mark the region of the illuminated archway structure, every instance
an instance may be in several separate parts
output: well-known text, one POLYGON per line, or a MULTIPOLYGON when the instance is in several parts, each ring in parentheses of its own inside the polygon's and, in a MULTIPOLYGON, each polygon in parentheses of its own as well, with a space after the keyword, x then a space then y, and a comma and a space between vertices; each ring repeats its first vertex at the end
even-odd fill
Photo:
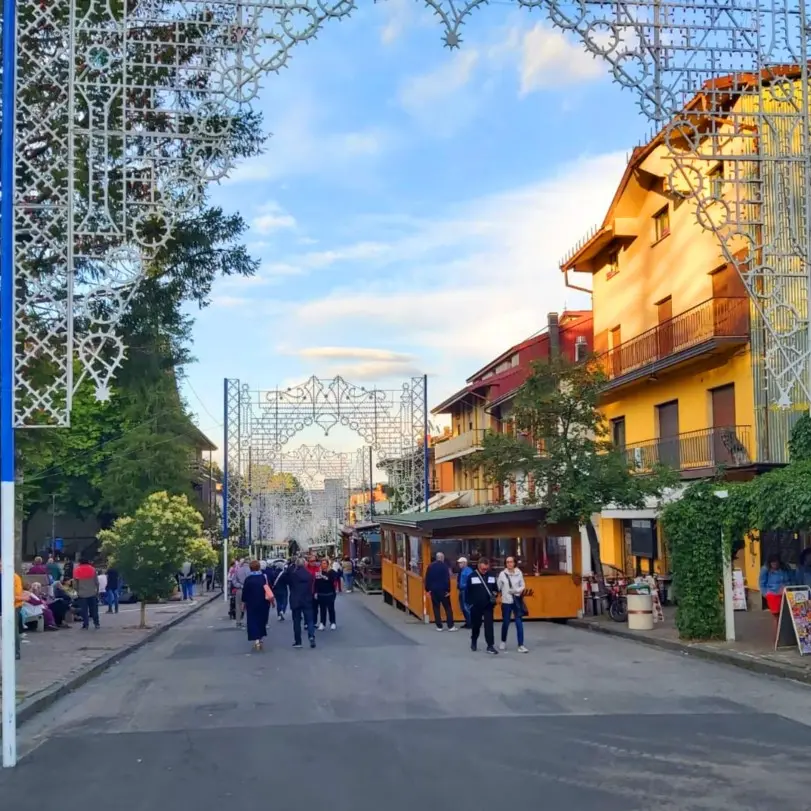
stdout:
MULTIPOLYGON (((363 453, 345 458, 339 454, 328 456, 330 452, 320 446, 305 446, 297 452, 287 451, 287 443, 304 429, 318 429, 326 436, 338 425, 356 433, 363 444, 385 461, 389 484, 404 510, 424 508, 428 501, 427 448, 427 382, 425 377, 412 377, 395 390, 354 385, 341 377, 321 379, 314 376, 302 384, 283 389, 255 390, 235 379, 224 380, 225 441, 224 458, 224 532, 226 537, 245 536, 251 511, 252 497, 249 472, 258 465, 277 473, 324 478, 329 469, 351 462, 345 474, 366 485, 363 453)), ((297 509, 306 510, 303 502, 297 509)))

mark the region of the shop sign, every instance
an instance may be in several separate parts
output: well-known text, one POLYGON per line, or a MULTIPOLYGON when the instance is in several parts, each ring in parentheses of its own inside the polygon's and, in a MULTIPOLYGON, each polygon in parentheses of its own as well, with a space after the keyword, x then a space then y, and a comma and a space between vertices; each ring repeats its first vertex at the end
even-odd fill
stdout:
POLYGON ((801 655, 811 654, 811 589, 807 586, 789 586, 784 589, 775 642, 775 649, 792 646, 796 644, 801 655))

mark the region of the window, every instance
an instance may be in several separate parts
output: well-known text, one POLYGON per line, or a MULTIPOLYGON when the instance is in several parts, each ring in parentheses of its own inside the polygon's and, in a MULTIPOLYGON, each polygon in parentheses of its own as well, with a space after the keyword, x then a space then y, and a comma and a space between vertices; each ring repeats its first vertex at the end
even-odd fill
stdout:
POLYGON ((723 195, 723 186, 724 180, 723 163, 719 163, 708 175, 709 190, 708 188, 711 199, 716 200, 721 200, 723 195))
POLYGON ((587 338, 581 335, 576 337, 575 344, 575 362, 578 363, 585 361, 588 354, 588 345, 587 338))
POLYGON ((611 429, 611 436, 614 446, 618 448, 624 448, 626 443, 625 416, 611 419, 610 423, 611 429))
POLYGON ((409 535, 409 567, 411 572, 422 576, 421 545, 422 541, 421 537, 417 536, 409 535))
POLYGON ((657 242, 669 235, 670 231, 669 210, 669 206, 667 205, 653 216, 654 230, 654 242, 657 242))
POLYGON ((619 250, 612 250, 608 257, 606 280, 610 280, 619 273, 619 250))
POLYGON ((396 562, 401 568, 405 568, 406 564, 406 545, 405 536, 403 533, 395 532, 396 562))

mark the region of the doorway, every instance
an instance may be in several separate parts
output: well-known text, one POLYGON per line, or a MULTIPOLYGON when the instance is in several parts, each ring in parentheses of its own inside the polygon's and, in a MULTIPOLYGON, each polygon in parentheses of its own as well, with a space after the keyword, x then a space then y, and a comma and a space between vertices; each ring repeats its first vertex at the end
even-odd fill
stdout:
POLYGON ((712 426, 710 447, 712 467, 720 464, 728 465, 734 462, 730 440, 736 440, 736 432, 735 389, 734 384, 728 384, 711 390, 712 420, 712 426))
POLYGON ((674 400, 657 406, 658 438, 658 455, 660 463, 676 469, 680 468, 679 412, 678 401, 674 400))

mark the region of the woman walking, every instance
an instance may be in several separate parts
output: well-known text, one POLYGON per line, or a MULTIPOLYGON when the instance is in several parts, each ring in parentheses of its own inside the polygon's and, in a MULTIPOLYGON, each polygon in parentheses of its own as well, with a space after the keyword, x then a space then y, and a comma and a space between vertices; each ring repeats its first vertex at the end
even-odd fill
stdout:
POLYGON ((501 640, 499 649, 503 651, 506 647, 510 623, 513 618, 515 622, 518 646, 518 653, 528 653, 528 649, 524 645, 524 630, 523 625, 524 605, 523 596, 525 589, 525 583, 523 574, 516 564, 515 558, 511 556, 506 558, 506 568, 499 574, 497 582, 501 595, 502 617, 501 640))
POLYGON ((248 640, 253 643, 254 651, 260 651, 263 647, 263 641, 267 634, 270 605, 273 599, 273 592, 268 585, 265 575, 260 571, 261 565, 257 559, 250 562, 250 573, 244 580, 241 597, 244 611, 246 615, 248 640))
POLYGON ((321 561, 321 568, 315 578, 315 596, 319 609, 320 615, 319 619, 318 630, 324 630, 328 618, 330 625, 330 630, 336 630, 335 604, 337 587, 340 577, 331 567, 329 562, 326 558, 321 561))

